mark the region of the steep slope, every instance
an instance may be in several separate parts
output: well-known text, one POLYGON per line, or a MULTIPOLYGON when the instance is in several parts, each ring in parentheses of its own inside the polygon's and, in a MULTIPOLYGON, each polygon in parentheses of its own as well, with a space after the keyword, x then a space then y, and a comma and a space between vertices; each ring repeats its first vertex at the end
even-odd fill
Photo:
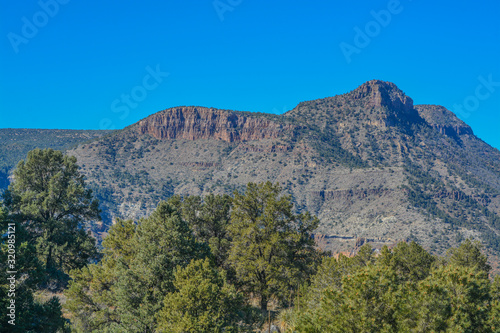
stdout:
POLYGON ((468 236, 482 239, 492 252, 500 254, 500 152, 475 137, 471 129, 443 107, 427 105, 414 106, 413 101, 392 83, 375 80, 366 83, 347 94, 301 103, 294 109, 281 116, 196 107, 181 107, 164 110, 112 135, 80 146, 68 153, 77 156, 84 172, 100 197, 105 213, 105 223, 100 230, 104 231, 115 216, 136 218, 150 212, 160 199, 176 194, 229 193, 234 190, 243 190, 247 182, 269 180, 282 183, 286 191, 291 194, 297 210, 307 209, 318 215, 321 221, 320 236, 324 245, 334 250, 343 250, 353 246, 357 238, 365 237, 377 246, 405 239, 416 239, 436 253, 468 236))
MULTIPOLYGON (((420 215, 407 228, 412 238, 416 238, 432 247, 453 243, 467 236, 476 236, 483 239, 488 246, 496 251, 500 249, 498 231, 500 227, 498 203, 500 190, 500 153, 474 136, 472 130, 449 111, 439 106, 413 106, 412 100, 391 83, 371 80, 348 94, 300 104, 286 115, 315 124, 320 131, 340 142, 342 148, 372 167, 385 168, 401 172, 404 178, 398 185, 400 198, 405 198, 398 209, 404 206, 410 208, 405 212, 394 215, 395 220, 404 220, 404 216, 414 210, 420 215)), ((374 221, 366 211, 362 220, 374 221)), ((362 167, 359 171, 366 175, 366 169, 362 167)), ((377 225, 370 225, 370 234, 377 225)), ((367 236, 366 232, 360 232, 361 236, 367 236)))

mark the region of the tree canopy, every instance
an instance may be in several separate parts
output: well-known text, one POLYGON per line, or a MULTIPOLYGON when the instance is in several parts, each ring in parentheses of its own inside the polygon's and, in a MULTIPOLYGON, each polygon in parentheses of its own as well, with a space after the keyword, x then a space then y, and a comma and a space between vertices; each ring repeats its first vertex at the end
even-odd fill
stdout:
POLYGON ((234 199, 226 195, 215 195, 186 197, 174 196, 166 202, 161 202, 150 216, 137 222, 118 220, 111 228, 103 242, 102 261, 71 271, 71 281, 65 294, 67 298, 66 308, 71 315, 72 327, 75 332, 223 332, 251 330, 252 322, 259 322, 262 313, 257 313, 249 306, 248 299, 254 295, 259 295, 264 311, 270 298, 279 299, 298 284, 309 279, 320 260, 310 233, 317 226, 317 219, 307 213, 296 215, 292 213, 292 205, 288 196, 280 196, 281 190, 278 185, 269 184, 249 184, 245 194, 235 193, 234 199), (252 259, 258 264, 266 263, 262 271, 267 277, 260 281, 265 284, 255 284, 251 272, 245 270, 252 265, 252 259), (251 241, 244 241, 248 234, 252 235, 251 241), (249 209, 254 211, 255 215, 248 215, 249 209), (255 205, 250 202, 254 199, 259 202, 255 205), (259 252, 267 257, 258 257, 259 252))
POLYGON ((170 292, 175 291, 174 282, 174 272, 176 268, 186 266, 192 260, 206 255, 205 248, 195 241, 191 230, 181 217, 175 206, 167 202, 161 202, 153 213, 147 218, 142 219, 137 225, 131 221, 119 221, 110 230, 109 236, 104 239, 104 257, 101 262, 71 272, 72 280, 66 293, 68 300, 67 308, 75 314, 75 325, 78 332, 97 332, 105 328, 113 332, 154 332, 157 325, 155 314, 161 309, 164 297, 170 292))
POLYGON ((496 278, 492 284, 485 269, 486 257, 480 252, 481 245, 468 240, 457 248, 450 250, 451 258, 447 261, 439 261, 416 243, 400 243, 390 251, 386 246, 374 261, 364 265, 353 265, 360 260, 354 258, 325 259, 315 276, 309 289, 308 306, 302 311, 296 312, 293 322, 295 330, 299 332, 456 332, 498 332, 500 321, 498 314, 498 287, 500 279, 496 278), (346 262, 351 263, 348 270, 339 269, 346 266, 346 262), (475 265, 470 259, 475 257, 475 265))
POLYGON ((64 285, 67 274, 71 269, 84 267, 91 260, 97 258, 95 239, 86 231, 86 227, 90 221, 100 220, 99 214, 98 201, 92 197, 92 191, 86 187, 83 175, 79 173, 75 157, 65 156, 61 152, 50 149, 36 149, 28 153, 26 161, 20 161, 14 172, 14 180, 4 195, 4 203, 12 219, 16 221, 27 233, 30 241, 36 247, 36 254, 44 268, 47 276, 52 278, 58 287, 64 285))
POLYGON ((208 259, 203 260, 194 260, 186 267, 176 269, 174 283, 175 291, 167 294, 163 302, 163 307, 157 315, 159 326, 159 331, 176 333, 189 332, 195 333, 200 332, 237 332, 236 327, 238 320, 238 311, 241 307, 242 299, 233 285, 228 284, 224 272, 213 266, 208 259))
POLYGON ((229 229, 232 240, 231 247, 229 251, 229 261, 236 271, 238 278, 247 290, 259 296, 261 309, 266 311, 269 298, 274 297, 283 299, 287 297, 290 289, 304 282, 314 269, 315 264, 319 258, 311 234, 318 224, 318 219, 308 213, 298 214, 293 214, 290 196, 280 196, 282 190, 279 185, 268 182, 259 184, 249 183, 245 194, 234 192, 233 207, 229 229))
POLYGON ((1 327, 11 332, 61 332, 66 330, 66 321, 62 316, 62 310, 59 298, 53 293, 58 292, 66 285, 70 269, 85 267, 90 261, 98 258, 95 240, 86 230, 88 223, 99 218, 98 202, 92 196, 92 192, 86 187, 83 176, 79 173, 75 157, 64 156, 60 151, 36 149, 28 153, 26 161, 20 161, 14 172, 14 179, 3 196, 2 208, 0 208, 0 232, 2 239, 0 255, 1 263, 0 303, 5 304, 14 300, 16 305, 16 316, 15 325, 9 324, 5 315, 0 319, 1 327), (5 284, 12 275, 16 277, 14 289, 5 284), (16 271, 11 274, 6 271, 16 271))

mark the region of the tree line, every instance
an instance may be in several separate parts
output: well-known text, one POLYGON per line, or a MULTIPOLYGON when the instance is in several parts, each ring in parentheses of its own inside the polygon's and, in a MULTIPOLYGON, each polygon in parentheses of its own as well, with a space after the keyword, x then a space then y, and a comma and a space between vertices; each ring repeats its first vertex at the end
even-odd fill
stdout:
POLYGON ((392 249, 385 247, 378 254, 366 244, 352 259, 342 256, 335 258, 317 249, 311 236, 320 221, 309 213, 295 214, 290 196, 284 195, 278 183, 249 183, 244 193, 234 191, 233 195, 173 196, 159 204, 152 214, 137 221, 116 219, 99 249, 89 230, 90 223, 99 219, 99 206, 78 170, 76 159, 50 149, 29 152, 26 160, 19 163, 14 173, 14 181, 4 194, 0 214, 2 240, 0 256, 0 304, 3 314, 13 298, 16 302, 15 325, 9 324, 10 316, 0 318, 1 331, 13 332, 256 332, 273 322, 283 331, 294 332, 500 332, 500 278, 489 279, 490 268, 478 242, 467 240, 443 257, 433 256, 416 243, 400 243, 392 249), (9 228, 15 224, 16 277, 15 297, 11 297, 8 276, 9 228))

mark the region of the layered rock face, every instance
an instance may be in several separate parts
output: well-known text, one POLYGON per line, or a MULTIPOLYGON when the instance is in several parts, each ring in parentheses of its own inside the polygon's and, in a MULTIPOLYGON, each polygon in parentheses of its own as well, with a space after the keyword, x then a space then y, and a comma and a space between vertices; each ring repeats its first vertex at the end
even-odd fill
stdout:
POLYGON ((293 128, 293 126, 275 122, 271 120, 261 117, 248 116, 241 113, 231 111, 208 108, 196 107, 179 107, 165 110, 155 114, 139 122, 138 128, 139 134, 148 134, 158 139, 183 139, 187 140, 208 139, 216 139, 228 142, 234 142, 277 138, 293 128))

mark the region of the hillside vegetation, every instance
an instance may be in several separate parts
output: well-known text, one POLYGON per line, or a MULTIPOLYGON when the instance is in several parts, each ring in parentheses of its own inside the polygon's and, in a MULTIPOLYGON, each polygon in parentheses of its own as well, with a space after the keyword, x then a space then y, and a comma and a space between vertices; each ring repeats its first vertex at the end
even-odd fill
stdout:
POLYGON ((445 256, 434 256, 415 242, 402 242, 376 251, 367 243, 349 257, 339 254, 333 256, 317 247, 312 235, 320 221, 308 212, 294 213, 291 199, 276 182, 248 183, 244 192, 235 191, 232 195, 172 196, 166 201, 161 201, 151 214, 137 221, 119 219, 111 226, 100 251, 88 228, 99 216, 98 204, 78 170, 75 158, 50 149, 35 149, 14 170, 14 180, 5 193, 0 208, 0 278, 0 306, 8 311, 0 320, 0 331, 5 332, 108 332, 112 333, 157 332, 267 332, 271 331, 290 332, 497 332, 500 324, 500 278, 490 275, 491 268, 479 242, 466 239, 458 247, 449 249, 445 256))
POLYGON ((84 142, 98 138, 111 132, 112 131, 75 130, 27 129, 0 129, 0 191, 8 187, 9 182, 8 178, 14 168, 21 159, 25 159, 28 152, 36 148, 50 148, 60 150, 66 150, 84 142))
POLYGON ((301 103, 292 110, 280 116, 198 107, 180 107, 164 110, 111 135, 80 146, 68 152, 78 158, 82 170, 101 202, 104 223, 94 229, 99 235, 104 234, 115 218, 139 218, 150 214, 159 202, 175 195, 231 194, 234 190, 243 191, 248 182, 278 182, 290 196, 297 213, 309 211, 318 216, 320 223, 315 235, 320 238, 325 249, 336 251, 347 251, 353 248, 358 237, 367 239, 377 248, 404 240, 415 240, 434 253, 442 253, 469 237, 483 241, 490 254, 500 254, 500 152, 477 138, 469 126, 443 107, 431 105, 413 105, 413 101, 392 83, 373 80, 346 94, 301 103))

